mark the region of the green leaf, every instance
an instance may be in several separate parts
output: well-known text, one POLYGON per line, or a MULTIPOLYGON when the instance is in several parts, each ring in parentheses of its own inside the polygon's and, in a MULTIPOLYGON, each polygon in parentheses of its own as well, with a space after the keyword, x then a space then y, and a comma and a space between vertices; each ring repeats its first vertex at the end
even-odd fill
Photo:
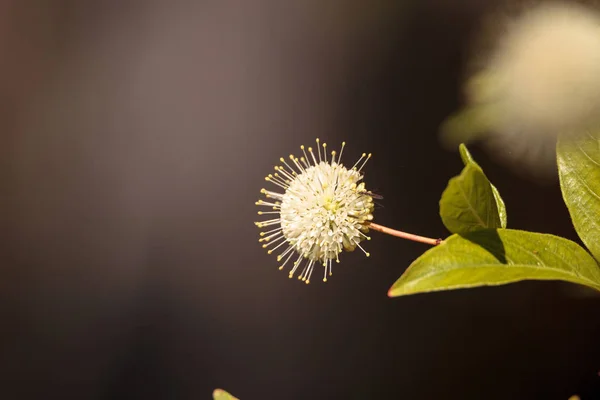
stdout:
POLYGON ((557 158, 561 188, 564 200, 570 213, 574 227, 581 239, 596 259, 600 261, 600 140, 588 134, 585 138, 574 141, 560 140, 557 149, 557 158))
POLYGON ((213 400, 240 400, 225 391, 221 389, 215 389, 213 392, 213 400))
POLYGON ((466 233, 478 230, 487 229, 501 228, 506 226, 506 213, 503 202, 498 193, 493 187, 479 166, 472 159, 465 146, 461 145, 461 155, 466 165, 460 175, 451 179, 440 200, 440 213, 442 221, 448 230, 453 233, 466 233), (499 208, 503 211, 500 214, 499 208))
MULTIPOLYGON (((497 188, 490 182, 490 183, 495 200, 499 215, 501 224, 500 228, 507 228, 507 218, 506 207, 504 202, 497 188)), ((460 144, 459 149, 460 154, 462 159, 465 166, 471 164, 481 168, 476 162, 471 155, 467 148, 464 144, 460 144)))
POLYGON ((390 297, 429 292, 484 286, 492 286, 527 280, 559 280, 584 285, 600 291, 600 267, 585 249, 572 241, 551 235, 514 230, 499 229, 473 232, 465 235, 453 235, 439 245, 429 250, 411 264, 405 272, 394 284, 388 292, 390 297))
POLYGON ((451 233, 465 233, 483 229, 502 227, 497 206, 491 186, 484 173, 474 165, 467 165, 463 170, 460 175, 451 179, 440 200, 440 213, 443 223, 451 233))

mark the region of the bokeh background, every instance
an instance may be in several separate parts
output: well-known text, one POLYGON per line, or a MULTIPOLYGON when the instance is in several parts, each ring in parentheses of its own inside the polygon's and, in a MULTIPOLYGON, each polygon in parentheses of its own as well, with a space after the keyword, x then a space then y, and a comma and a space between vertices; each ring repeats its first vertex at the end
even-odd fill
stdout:
MULTIPOLYGON (((331 145, 346 140, 345 160, 373 151, 367 170, 367 186, 385 196, 375 218, 381 224, 432 237, 447 235, 438 215, 438 199, 448 180, 463 168, 458 154, 443 149, 436 138, 440 122, 461 104, 460 85, 469 48, 481 20, 499 2, 474 0, 356 1, 223 0, 219 1, 1 0, 0 13, 0 399, 209 399, 214 388, 222 387, 243 399, 566 399, 576 393, 584 400, 600 398, 599 298, 563 283, 537 282, 389 299, 385 292, 426 246, 376 234, 367 247, 373 256, 346 255, 329 282, 304 285, 277 270, 277 261, 258 246, 255 202, 275 161, 319 137, 331 145)), ((510 227, 557 234, 577 240, 556 181, 537 183, 496 163, 476 146, 472 151, 507 201, 510 227)))

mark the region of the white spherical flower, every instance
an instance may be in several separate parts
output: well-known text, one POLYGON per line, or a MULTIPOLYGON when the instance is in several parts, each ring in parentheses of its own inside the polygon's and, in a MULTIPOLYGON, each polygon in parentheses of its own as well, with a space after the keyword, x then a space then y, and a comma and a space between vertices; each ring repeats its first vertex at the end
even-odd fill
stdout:
MULTIPOLYGON (((475 135, 487 133, 486 141, 495 155, 504 158, 519 170, 523 167, 539 176, 555 172, 555 145, 558 137, 574 138, 589 131, 598 131, 600 124, 600 14, 597 10, 573 3, 550 3, 527 8, 501 24, 496 42, 483 67, 469 82, 468 91, 471 113, 464 113, 465 129, 452 129, 458 133, 472 131, 475 135)), ((474 58, 478 61, 485 49, 480 48, 474 58)), ((504 18, 493 18, 495 24, 504 18)), ((469 139, 468 135, 459 140, 464 141, 469 139)))
POLYGON ((596 11, 573 4, 558 4, 540 6, 525 13, 515 21, 501 41, 491 66, 498 83, 502 117, 505 131, 518 129, 531 134, 540 133, 568 133, 586 128, 599 122, 600 100, 600 17, 596 11))
POLYGON ((263 246, 270 254, 282 248, 277 261, 283 261, 280 270, 292 259, 290 278, 303 266, 298 278, 308 283, 316 264, 324 266, 323 281, 327 281, 327 276, 331 275, 333 261, 339 262, 339 254, 343 250, 352 251, 357 247, 369 256, 359 243, 363 240, 370 239, 367 235, 369 222, 373 219, 373 194, 366 191, 361 171, 372 154, 363 154, 353 167, 348 169, 341 162, 344 142, 339 156, 333 151, 329 160, 326 153, 327 145, 323 143, 322 148, 317 138, 318 156, 313 153, 312 148, 308 147, 308 154, 301 145, 303 156, 298 158, 290 154, 289 162, 281 158, 282 165, 275 167, 275 173, 264 178, 285 192, 282 193, 261 189, 267 200, 259 200, 256 205, 271 207, 273 211, 259 211, 258 215, 273 214, 275 218, 255 223, 260 228, 268 228, 261 233, 260 242, 266 242, 263 246))

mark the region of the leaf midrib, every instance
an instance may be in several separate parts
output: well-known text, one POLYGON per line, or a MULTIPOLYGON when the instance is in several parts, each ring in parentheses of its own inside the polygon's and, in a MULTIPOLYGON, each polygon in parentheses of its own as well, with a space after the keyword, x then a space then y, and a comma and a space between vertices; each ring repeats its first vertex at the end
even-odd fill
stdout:
MULTIPOLYGON (((459 186, 460 193, 466 201, 467 204, 470 210, 479 222, 480 225, 484 228, 490 228, 483 221, 478 214, 471 204, 468 197, 463 189, 463 185, 462 184, 457 186, 459 186)), ((461 182, 464 182, 464 178, 461 177, 461 182)))
MULTIPOLYGON (((548 271, 560 273, 574 278, 581 282, 586 282, 600 290, 600 283, 599 283, 577 274, 571 273, 567 270, 549 266, 538 266, 523 264, 476 264, 478 265, 464 266, 449 268, 439 269, 432 272, 416 278, 412 278, 410 282, 411 286, 416 283, 423 280, 443 273, 457 271, 459 268, 461 272, 465 270, 484 268, 509 268, 513 269, 517 268, 548 271)), ((517 279, 520 280, 560 280, 557 278, 548 278, 546 279, 530 278, 517 279)), ((514 280, 510 280, 506 282, 514 282, 514 280)))

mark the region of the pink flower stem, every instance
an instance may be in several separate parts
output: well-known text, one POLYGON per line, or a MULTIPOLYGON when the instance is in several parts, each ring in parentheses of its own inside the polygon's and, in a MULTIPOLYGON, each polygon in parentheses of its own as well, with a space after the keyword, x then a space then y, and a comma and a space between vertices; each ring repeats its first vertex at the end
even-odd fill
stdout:
POLYGON ((439 245, 444 241, 441 239, 436 239, 425 237, 404 232, 396 230, 380 225, 373 223, 369 223, 367 226, 371 229, 386 234, 400 238, 407 239, 413 241, 427 244, 432 245, 439 245))

